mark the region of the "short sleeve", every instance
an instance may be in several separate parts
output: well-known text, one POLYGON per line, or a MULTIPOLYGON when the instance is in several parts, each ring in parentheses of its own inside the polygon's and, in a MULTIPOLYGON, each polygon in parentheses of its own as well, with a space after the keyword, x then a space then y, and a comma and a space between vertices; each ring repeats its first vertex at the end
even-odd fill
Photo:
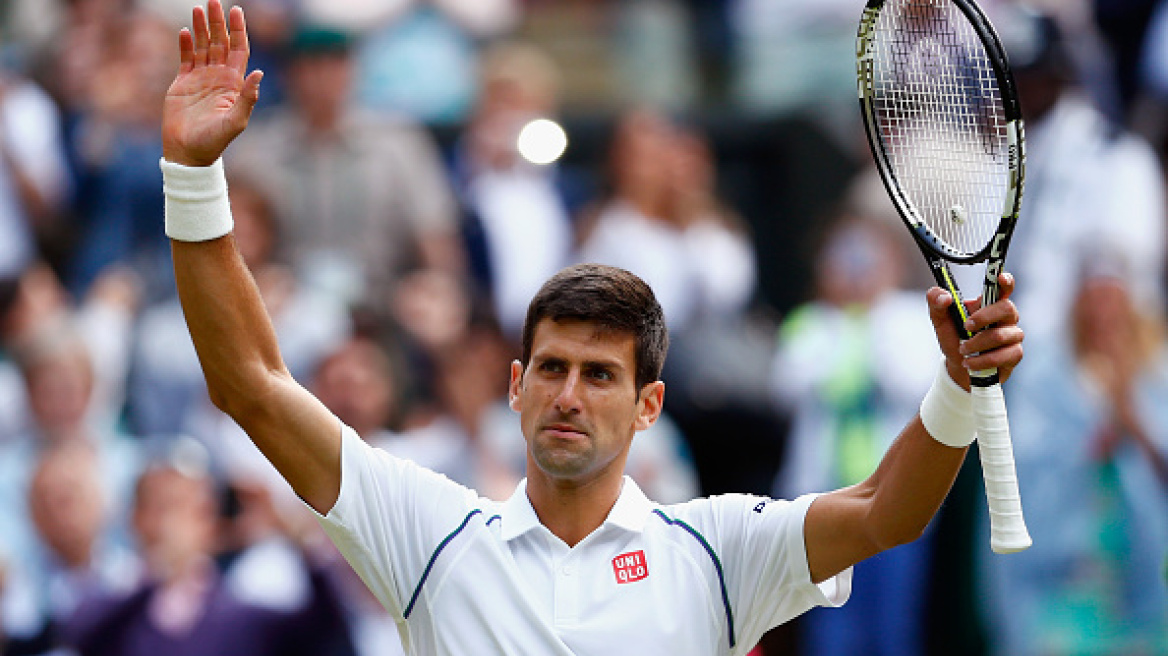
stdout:
POLYGON ((342 475, 340 495, 326 516, 315 513, 321 526, 358 575, 396 620, 402 621, 403 611, 433 554, 441 542, 479 503, 476 493, 434 472, 369 445, 347 426, 342 428, 342 475))
POLYGON ((817 606, 837 607, 845 603, 850 595, 852 572, 851 568, 817 585, 811 581, 803 529, 808 508, 817 495, 806 495, 790 501, 743 495, 716 496, 714 538, 725 570, 727 592, 733 609, 735 627, 739 645, 752 646, 770 629, 788 621, 817 606))

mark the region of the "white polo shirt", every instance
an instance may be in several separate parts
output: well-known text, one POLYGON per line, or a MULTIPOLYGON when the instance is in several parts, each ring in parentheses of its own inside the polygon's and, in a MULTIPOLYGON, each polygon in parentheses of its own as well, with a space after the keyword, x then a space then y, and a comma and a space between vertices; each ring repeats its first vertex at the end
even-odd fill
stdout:
POLYGON ((522 483, 506 503, 492 501, 435 473, 371 447, 347 427, 342 430, 342 486, 336 505, 319 521, 351 565, 397 621, 409 654, 480 655, 746 654, 766 631, 818 605, 842 605, 850 593, 851 569, 817 586, 811 583, 803 538, 803 518, 814 496, 805 496, 791 502, 744 495, 726 495, 666 506, 652 503, 627 476, 620 496, 603 525, 571 549, 539 522, 522 483))

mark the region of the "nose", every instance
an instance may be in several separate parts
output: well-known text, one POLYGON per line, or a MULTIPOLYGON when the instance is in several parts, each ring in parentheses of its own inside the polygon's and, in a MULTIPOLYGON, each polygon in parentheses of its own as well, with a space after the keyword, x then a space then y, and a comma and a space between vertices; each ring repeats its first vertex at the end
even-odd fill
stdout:
POLYGON ((554 405, 556 410, 563 414, 569 414, 578 413, 581 409, 579 393, 578 387, 580 382, 580 377, 579 372, 572 371, 563 379, 563 383, 554 400, 554 405))

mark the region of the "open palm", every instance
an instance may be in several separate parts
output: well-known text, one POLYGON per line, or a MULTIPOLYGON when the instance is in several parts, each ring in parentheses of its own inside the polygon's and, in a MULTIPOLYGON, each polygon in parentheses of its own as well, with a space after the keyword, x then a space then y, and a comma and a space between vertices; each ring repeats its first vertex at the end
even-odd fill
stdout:
POLYGON ((174 163, 202 166, 212 164, 229 144, 246 126, 257 99, 262 72, 256 71, 246 75, 249 50, 245 19, 241 8, 235 6, 226 17, 220 0, 210 0, 206 10, 197 6, 192 13, 192 28, 180 31, 180 68, 164 100, 162 132, 164 158, 174 163))

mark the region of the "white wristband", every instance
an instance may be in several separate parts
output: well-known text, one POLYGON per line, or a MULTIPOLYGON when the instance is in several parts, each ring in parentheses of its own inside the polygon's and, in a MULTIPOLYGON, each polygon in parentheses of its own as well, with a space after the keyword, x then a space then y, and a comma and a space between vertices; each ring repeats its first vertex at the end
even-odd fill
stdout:
POLYGON ((186 166, 161 159, 160 164, 164 180, 163 188, 165 199, 165 231, 167 236, 178 241, 195 242, 212 240, 228 234, 234 228, 227 195, 227 185, 221 157, 209 166, 186 166))
POLYGON ((969 446, 976 439, 971 395, 952 380, 942 359, 939 369, 932 385, 922 401, 920 408, 920 418, 928 433, 937 441, 950 447, 961 448, 969 446))

